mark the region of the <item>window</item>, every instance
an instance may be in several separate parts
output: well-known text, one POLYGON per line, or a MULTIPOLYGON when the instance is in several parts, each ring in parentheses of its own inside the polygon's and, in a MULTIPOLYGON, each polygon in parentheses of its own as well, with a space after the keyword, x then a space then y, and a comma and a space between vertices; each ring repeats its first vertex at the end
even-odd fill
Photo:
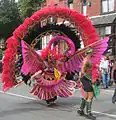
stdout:
POLYGON ((98 34, 100 35, 101 39, 103 39, 105 35, 105 27, 99 27, 101 28, 96 28, 98 34))
POLYGON ((47 43, 47 37, 45 36, 43 37, 42 38, 42 49, 46 47, 47 43))
POLYGON ((96 29, 98 33, 101 37, 102 40, 103 38, 107 36, 105 35, 110 35, 111 33, 111 26, 104 26, 106 27, 102 27, 96 28, 96 29))
POLYGON ((46 47, 49 42, 52 38, 52 35, 47 35, 43 37, 42 38, 42 49, 46 47))
POLYGON ((45 26, 47 23, 47 19, 45 19, 41 21, 41 27, 45 26))
POLYGON ((102 13, 113 12, 114 10, 114 0, 102 0, 102 13))
POLYGON ((80 43, 81 45, 81 49, 84 48, 84 44, 82 40, 80 43))
POLYGON ((85 5, 82 6, 82 11, 83 15, 85 15, 86 17, 87 11, 87 6, 85 5))
POLYGON ((106 35, 110 35, 111 33, 111 26, 106 26, 105 29, 105 33, 106 35))
POLYGON ((73 9, 73 0, 68 0, 68 7, 71 9, 73 9))
POLYGON ((87 4, 86 0, 82 0, 82 11, 83 15, 87 16, 86 15, 87 13, 87 6, 86 2, 87 4))
POLYGON ((18 2, 18 0, 15 0, 15 2, 18 2))
POLYGON ((88 0, 82 0, 82 4, 85 5, 86 5, 87 1, 88 0))

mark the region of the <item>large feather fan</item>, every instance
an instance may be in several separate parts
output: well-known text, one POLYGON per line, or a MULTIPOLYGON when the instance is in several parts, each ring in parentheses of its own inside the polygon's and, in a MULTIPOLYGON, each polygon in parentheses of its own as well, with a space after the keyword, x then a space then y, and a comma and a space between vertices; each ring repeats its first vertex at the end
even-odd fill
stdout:
POLYGON ((32 50, 28 44, 26 42, 22 41, 21 42, 22 47, 23 61, 23 65, 21 71, 22 73, 26 75, 30 73, 30 74, 34 74, 35 73, 41 69, 42 69, 44 62, 43 64, 43 59, 42 58, 39 54, 38 55, 36 51, 32 50))
POLYGON ((62 64, 63 65, 59 68, 62 69, 59 71, 66 72, 70 72, 70 73, 72 72, 79 71, 82 65, 82 63, 86 55, 85 54, 85 53, 89 47, 90 48, 93 50, 92 58, 91 59, 93 64, 93 68, 92 73, 93 71, 93 75, 92 77, 94 81, 97 77, 98 75, 97 68, 99 67, 97 67, 100 61, 100 60, 103 56, 104 50, 105 52, 108 46, 107 41, 108 43, 109 38, 108 37, 102 40, 99 40, 91 44, 80 50, 76 52, 75 53, 73 56, 71 56, 69 60, 62 64))

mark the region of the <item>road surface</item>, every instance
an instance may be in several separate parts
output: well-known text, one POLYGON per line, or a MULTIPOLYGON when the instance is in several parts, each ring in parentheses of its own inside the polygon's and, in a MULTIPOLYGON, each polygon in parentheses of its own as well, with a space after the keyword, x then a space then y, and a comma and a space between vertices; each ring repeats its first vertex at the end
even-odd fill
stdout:
MULTIPOLYGON (((1 87, 0 88, 0 120, 86 120, 86 118, 82 117, 80 117, 77 113, 77 109, 79 108, 80 100, 80 93, 78 89, 76 89, 74 96, 70 98, 58 98, 56 105, 51 107, 48 107, 45 102, 38 100, 36 96, 31 95, 29 92, 29 87, 25 85, 21 85, 21 86, 12 89, 6 93, 2 92, 1 87)), ((111 98, 113 93, 113 88, 110 88, 106 90, 101 89, 101 93, 98 99, 96 100, 94 100, 93 109, 93 113, 97 118, 97 120, 116 120, 116 104, 112 104, 111 102, 111 98)))

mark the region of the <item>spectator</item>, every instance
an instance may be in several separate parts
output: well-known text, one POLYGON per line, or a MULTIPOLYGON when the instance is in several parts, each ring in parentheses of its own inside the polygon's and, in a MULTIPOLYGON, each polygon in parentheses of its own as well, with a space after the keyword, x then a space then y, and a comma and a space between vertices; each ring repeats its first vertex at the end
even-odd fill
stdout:
POLYGON ((103 87, 104 89, 108 88, 110 79, 110 70, 109 61, 107 57, 105 55, 100 64, 100 68, 102 76, 103 87))
POLYGON ((113 82, 111 78, 112 69, 114 64, 114 60, 110 60, 110 79, 109 86, 112 86, 113 84, 113 82))
POLYGON ((112 69, 111 74, 111 79, 116 85, 116 62, 115 62, 112 69))

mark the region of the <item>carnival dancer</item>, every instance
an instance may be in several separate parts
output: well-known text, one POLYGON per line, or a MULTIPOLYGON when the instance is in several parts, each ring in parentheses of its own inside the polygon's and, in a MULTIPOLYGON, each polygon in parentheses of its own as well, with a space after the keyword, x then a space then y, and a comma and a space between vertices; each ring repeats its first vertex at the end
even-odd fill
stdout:
MULTIPOLYGON (((49 52, 49 57, 44 61, 45 67, 46 67, 44 71, 47 72, 47 71, 53 73, 54 73, 54 67, 56 66, 56 62, 53 56, 52 55, 51 56, 49 52)), ((45 100, 48 105, 54 104, 57 99, 57 96, 54 96, 53 98, 46 100, 45 100)))
POLYGON ((91 79, 92 79, 92 63, 91 59, 92 55, 92 49, 90 49, 86 52, 86 56, 83 61, 81 71, 80 80, 82 84, 82 87, 84 91, 84 98, 81 99, 81 103, 80 108, 78 111, 78 112, 80 115, 84 115, 84 109, 86 105, 86 109, 87 115, 88 117, 93 119, 96 118, 92 115, 91 110, 92 104, 92 100, 94 96, 93 86, 92 85, 94 84, 91 79))
MULTIPOLYGON (((50 70, 53 74, 54 73, 54 69, 53 69, 55 66, 55 69, 57 64, 59 66, 63 64, 64 61, 65 63, 68 59, 67 52, 68 54, 69 48, 64 51, 64 55, 63 59, 62 56, 60 60, 55 60, 53 55, 49 53, 49 54, 48 58, 44 61, 45 67, 46 67, 44 71, 45 71, 48 72, 46 71, 50 72, 50 70), (57 63, 56 64, 56 62, 57 62, 57 63)), ((58 96, 54 96, 53 98, 46 100, 45 100, 48 105, 54 104, 57 99, 58 96)), ((67 77, 66 75, 66 78, 68 81, 67 77)), ((68 73, 66 73, 67 76, 68 73)), ((72 80, 71 78, 70 80, 72 80)))
MULTIPOLYGON (((42 70, 39 71, 35 73, 35 74, 31 76, 30 81, 34 81, 34 80, 38 79, 38 77, 42 76, 43 72, 42 70)), ((45 100, 48 105, 54 104, 55 102, 56 99, 57 101, 57 96, 54 96, 53 98, 46 100, 45 100)), ((36 82, 32 82, 33 87, 35 83, 36 82)))
MULTIPOLYGON (((31 93, 34 95, 38 96, 40 99, 46 101, 46 102, 48 105, 54 103, 54 102, 57 98, 57 96, 64 97, 69 97, 73 95, 75 89, 73 88, 77 85, 76 84, 74 81, 66 80, 66 76, 67 72, 62 70, 61 70, 60 66, 65 62, 63 58, 64 58, 64 55, 55 53, 54 51, 47 47, 44 49, 42 51, 41 55, 38 54, 33 50, 31 48, 26 42, 22 41, 21 40, 22 50, 23 60, 23 64, 21 70, 21 71, 24 75, 28 75, 28 73, 31 73, 31 79, 29 80, 33 81, 34 80, 35 82, 32 87, 31 93), (60 59, 61 58, 63 59, 60 59)), ((63 37, 59 36, 61 37, 55 37, 55 39, 59 38, 63 38, 63 37)), ((71 42, 71 40, 69 39, 67 40, 71 42)), ((64 37, 65 38, 63 39, 68 39, 66 38, 64 37)), ((54 41, 54 38, 53 39, 54 41)))

